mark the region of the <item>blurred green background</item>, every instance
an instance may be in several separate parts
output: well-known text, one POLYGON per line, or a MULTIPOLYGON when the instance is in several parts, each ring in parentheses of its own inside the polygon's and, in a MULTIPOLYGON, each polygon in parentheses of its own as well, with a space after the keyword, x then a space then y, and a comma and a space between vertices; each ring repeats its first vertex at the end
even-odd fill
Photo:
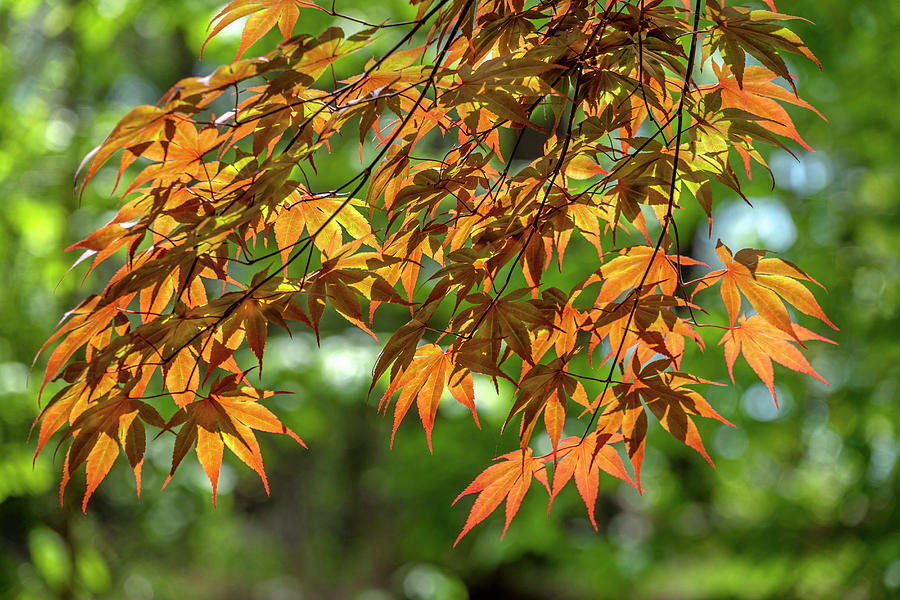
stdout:
MULTIPOLYGON (((36 410, 36 375, 29 376, 31 360, 62 314, 93 288, 77 272, 64 277, 74 257, 61 250, 110 219, 113 169, 100 173, 79 206, 71 192, 71 177, 81 158, 136 104, 153 103, 177 78, 206 73, 233 56, 237 33, 228 31, 197 60, 209 19, 220 6, 219 1, 57 0, 3 0, 0 4, 0 260, 0 574, 0 598, 252 599, 341 598, 364 600, 498 598, 841 598, 858 600, 900 597, 900 516, 896 497, 900 371, 898 257, 900 177, 900 113, 895 106, 900 79, 900 3, 871 0, 781 0, 779 8, 817 22, 792 22, 824 67, 792 61, 802 95, 828 117, 827 123, 802 110, 790 111, 815 154, 769 154, 778 186, 759 175, 747 189, 759 210, 750 214, 728 195, 717 197, 718 233, 732 245, 777 249, 828 287, 819 300, 841 330, 833 335, 840 346, 812 345, 810 359, 831 386, 775 367, 781 410, 742 362, 736 387, 709 390, 710 401, 737 429, 701 424, 716 470, 656 429, 645 462, 643 495, 604 479, 598 509, 599 533, 594 532, 574 488, 566 490, 547 518, 544 491, 534 489, 501 543, 502 517, 495 515, 450 550, 471 503, 449 508, 451 500, 493 456, 509 390, 477 389, 482 431, 456 410, 444 410, 435 429, 434 456, 428 454, 421 429, 410 415, 389 452, 390 422, 363 401, 376 346, 336 327, 317 350, 312 337, 273 338, 267 348, 266 383, 295 394, 276 397, 280 416, 310 444, 310 452, 271 435, 262 441, 272 489, 269 499, 253 472, 228 459, 220 480, 218 509, 213 509, 205 475, 188 459, 165 492, 157 492, 169 468, 171 440, 151 445, 142 499, 136 500, 130 471, 118 463, 83 515, 74 495, 60 508, 56 495, 61 457, 47 450, 32 467, 33 442, 25 439, 36 410)), ((374 22, 403 12, 403 0, 377 3, 343 0, 337 6, 374 22)), ((728 376, 714 339, 695 368, 721 382, 728 376)), ((317 15, 298 24, 316 33, 331 22, 317 15)), ((701 255, 709 251, 699 238, 692 250, 701 255)))

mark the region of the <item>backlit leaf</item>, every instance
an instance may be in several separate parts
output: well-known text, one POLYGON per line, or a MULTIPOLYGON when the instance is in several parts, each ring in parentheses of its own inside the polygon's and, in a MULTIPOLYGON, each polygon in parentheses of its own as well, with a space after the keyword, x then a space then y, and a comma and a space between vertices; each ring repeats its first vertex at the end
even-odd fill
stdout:
MULTIPOLYGON (((639 487, 651 413, 665 431, 709 460, 697 416, 728 423, 706 398, 691 346, 706 347, 701 332, 720 328, 729 373, 740 354, 774 394, 773 361, 819 378, 803 353, 805 340, 825 339, 793 322, 790 309, 834 326, 817 303, 810 275, 761 249, 731 252, 721 240, 716 251, 724 267, 712 270, 686 255, 695 201, 706 216, 701 229, 711 233, 717 189, 747 200, 743 172, 751 177, 753 162, 769 170, 761 145, 807 147, 784 104, 815 110, 798 95, 788 66, 793 54, 816 60, 770 0, 763 11, 726 1, 609 0, 602 2, 413 0, 415 19, 377 24, 317 0, 231 0, 213 17, 205 44, 228 28, 239 27, 238 58, 270 40, 264 53, 182 78, 157 103, 130 110, 82 164, 85 185, 120 151, 116 189, 121 204, 113 218, 71 245, 86 272, 109 279, 66 316, 40 351, 46 362, 40 391, 55 381, 52 397, 36 420, 38 453, 55 437, 65 449, 60 494, 84 464, 87 502, 123 451, 140 492, 149 425, 175 437, 170 478, 187 455, 194 452, 216 495, 225 448, 255 471, 269 490, 256 431, 284 433, 302 443, 263 402, 274 393, 250 386, 250 373, 290 346, 271 343, 276 336, 312 333, 318 342, 348 325, 387 342, 374 362, 369 394, 382 385, 380 411, 393 407, 391 442, 414 404, 430 451, 441 400, 451 396, 475 415, 476 377, 485 377, 502 403, 501 379, 512 391, 501 433, 516 420, 518 437, 500 436, 505 453, 462 493, 477 495, 458 541, 505 501, 507 528, 535 477, 556 497, 573 479, 594 526, 601 471, 639 487), (717 285, 725 310, 719 311, 702 291, 717 285), (547 454, 535 458, 531 440, 547 454)), ((345 433, 340 423, 323 424, 338 439, 345 433)))

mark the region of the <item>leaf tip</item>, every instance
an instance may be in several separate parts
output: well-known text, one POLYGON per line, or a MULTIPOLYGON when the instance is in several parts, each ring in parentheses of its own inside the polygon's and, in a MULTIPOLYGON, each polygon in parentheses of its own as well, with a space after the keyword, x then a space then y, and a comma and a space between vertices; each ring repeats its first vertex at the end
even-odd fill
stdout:
POLYGON ((454 542, 451 548, 455 548, 461 540, 468 532, 471 528, 470 527, 468 528, 464 528, 454 542))

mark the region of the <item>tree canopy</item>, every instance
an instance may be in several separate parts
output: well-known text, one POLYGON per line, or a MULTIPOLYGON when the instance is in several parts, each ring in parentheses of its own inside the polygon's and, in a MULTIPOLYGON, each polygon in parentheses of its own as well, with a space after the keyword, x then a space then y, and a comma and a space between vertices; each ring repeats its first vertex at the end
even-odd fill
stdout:
POLYGON ((796 323, 787 306, 832 326, 806 284, 817 282, 794 264, 756 249, 733 251, 720 239, 715 250, 723 268, 710 267, 684 253, 677 214, 695 202, 712 232, 713 186, 741 192, 754 163, 768 169, 759 144, 784 148, 785 139, 806 147, 783 104, 814 108, 800 99, 784 58, 792 54, 817 60, 777 12, 709 2, 545 2, 453 0, 414 2, 417 16, 408 22, 372 24, 347 16, 354 30, 292 35, 304 10, 341 14, 310 2, 253 2, 234 0, 213 18, 209 40, 240 18, 247 17, 235 61, 204 77, 182 78, 155 105, 133 108, 83 163, 81 190, 118 151, 122 206, 113 220, 73 246, 93 269, 124 253, 124 261, 101 292, 81 302, 43 347, 51 348, 42 385, 56 378, 66 382, 41 412, 37 453, 60 428, 68 445, 59 497, 82 464, 88 478, 82 508, 122 452, 132 469, 140 493, 147 425, 176 435, 170 477, 192 448, 216 492, 225 446, 258 474, 269 490, 256 431, 285 433, 304 444, 263 402, 275 392, 253 385, 252 370, 262 372, 269 325, 310 328, 317 336, 327 308, 374 338, 376 309, 410 318, 390 335, 375 363, 370 390, 388 380, 378 409, 393 409, 394 433, 415 402, 430 450, 437 407, 446 392, 477 417, 473 373, 511 383, 517 391, 503 427, 518 421, 518 446, 484 471, 459 495, 478 494, 458 540, 506 500, 506 527, 535 479, 554 497, 573 479, 593 522, 600 470, 639 488, 650 413, 667 432, 712 462, 701 440, 696 416, 728 423, 695 387, 713 382, 691 373, 687 347, 706 348, 701 329, 717 331, 729 372, 741 355, 776 399, 772 361, 819 378, 800 350, 809 341, 831 341, 796 323), (317 171, 332 169, 329 155, 350 130, 359 152, 358 168, 336 186, 323 186, 317 171), (240 58, 274 27, 284 39, 276 49, 258 58, 240 58), (704 314, 717 296, 724 306, 724 319, 704 314), (528 134, 537 138, 537 157, 524 156, 528 134), (255 356, 253 367, 238 359, 243 345, 255 356))

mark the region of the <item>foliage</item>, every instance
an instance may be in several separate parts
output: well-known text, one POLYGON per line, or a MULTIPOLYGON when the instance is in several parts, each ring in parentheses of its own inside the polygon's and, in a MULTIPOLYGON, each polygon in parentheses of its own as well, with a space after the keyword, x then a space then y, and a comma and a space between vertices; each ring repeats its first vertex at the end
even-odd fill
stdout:
POLYGON ((260 402, 273 394, 254 386, 238 349, 249 347, 261 375, 269 323, 290 330, 289 320, 319 334, 327 307, 374 338, 376 309, 408 313, 375 362, 370 390, 387 377, 382 410, 394 403, 394 432, 415 402, 430 446, 437 407, 446 391, 476 416, 473 373, 509 382, 518 390, 504 426, 518 420, 518 446, 480 474, 460 495, 478 494, 459 539, 505 501, 507 526, 535 478, 555 497, 573 478, 593 520, 600 469, 640 487, 649 411, 669 434, 709 459, 694 416, 726 421, 694 387, 711 382, 683 369, 689 346, 706 347, 700 329, 719 330, 729 371, 741 353, 775 397, 772 361, 820 378, 797 348, 810 340, 827 340, 794 322, 786 304, 833 327, 805 284, 814 280, 796 266, 759 250, 716 247, 724 269, 713 269, 683 254, 675 215, 696 201, 712 231, 712 190, 724 186, 743 197, 740 171, 765 163, 758 144, 783 147, 778 135, 805 145, 780 101, 812 108, 798 97, 784 58, 791 53, 816 60, 779 13, 708 2, 547 2, 447 0, 417 2, 413 21, 377 25, 350 19, 365 28, 349 34, 334 26, 318 36, 290 36, 303 11, 336 12, 308 2, 233 2, 215 17, 211 36, 247 15, 237 59, 208 76, 182 79, 155 105, 132 109, 85 161, 82 188, 115 153, 123 151, 118 179, 135 172, 116 218, 75 245, 92 270, 123 250, 127 258, 101 293, 79 303, 43 348, 51 348, 42 388, 56 377, 65 383, 39 416, 38 453, 61 428, 69 442, 60 494, 82 463, 88 476, 83 508, 122 450, 140 487, 147 425, 176 434, 172 473, 192 447, 215 491, 225 445, 267 481, 254 429, 297 436, 260 402), (350 129, 359 143, 359 171, 331 190, 317 187, 318 170, 328 166, 328 153, 350 129), (398 27, 406 33, 354 75, 338 80, 335 71, 398 27), (257 58, 239 58, 276 26, 285 39, 276 50, 257 58), (716 286, 728 316, 719 323, 693 297, 716 286), (531 131, 542 137, 542 149, 534 160, 518 158, 531 131), (546 451, 536 451, 535 430, 540 425, 549 440, 546 451), (580 281, 563 289, 562 272, 580 281), (763 66, 746 66, 748 54, 763 66), (701 269, 690 281, 686 268, 701 269))

